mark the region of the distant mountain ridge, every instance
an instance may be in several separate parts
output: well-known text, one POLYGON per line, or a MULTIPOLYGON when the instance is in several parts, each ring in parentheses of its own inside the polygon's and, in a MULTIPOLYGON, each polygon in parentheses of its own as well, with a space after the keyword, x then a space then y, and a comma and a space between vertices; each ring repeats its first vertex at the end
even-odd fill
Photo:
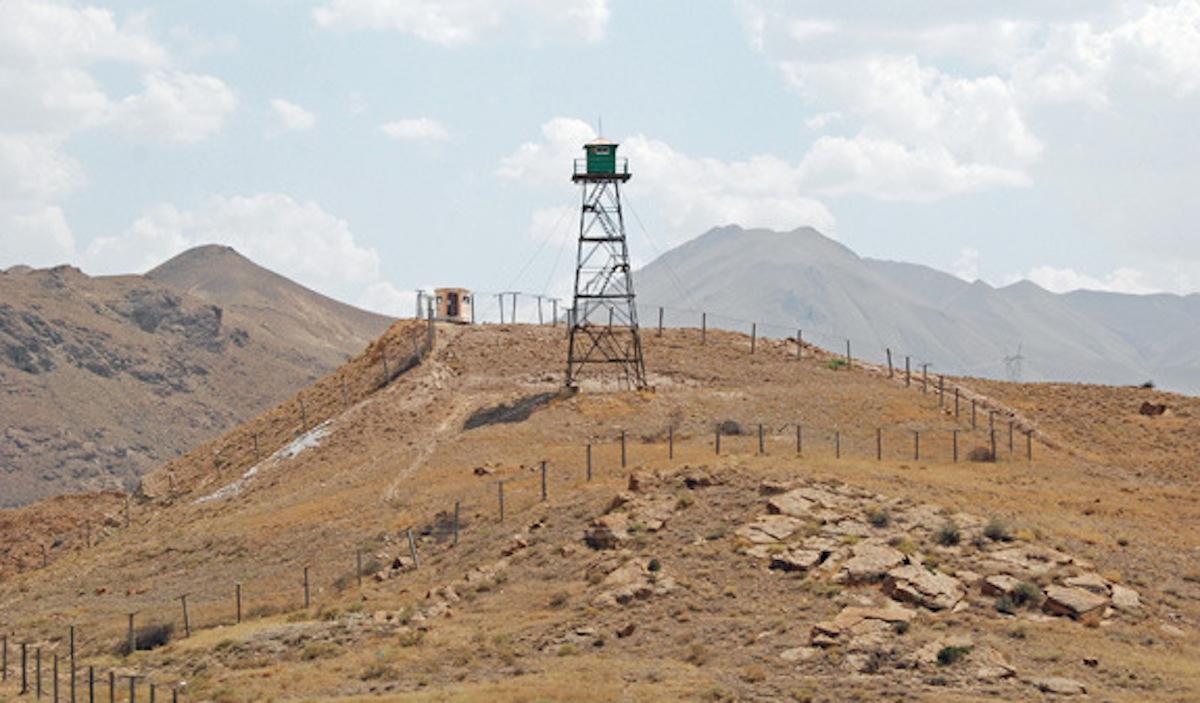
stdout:
MULTIPOLYGON (((668 309, 701 309, 712 314, 711 326, 743 329, 741 322, 722 321, 721 316, 778 325, 759 332, 780 337, 797 328, 804 328, 806 339, 839 351, 848 337, 862 358, 882 359, 885 347, 918 363, 929 362, 935 372, 1004 378, 1009 369, 1004 360, 1020 350, 1022 379, 1090 382, 1123 385, 1152 380, 1161 387, 1194 395, 1200 392, 1200 295, 1133 295, 1088 291, 1054 294, 1026 281, 999 288, 978 281, 971 283, 927 266, 865 258, 809 227, 785 232, 730 226, 714 229, 660 256, 634 275, 644 320, 653 320, 660 305, 668 309)), ((695 325, 694 314, 667 313, 667 324, 695 325)))
POLYGON ((385 330, 392 320, 333 301, 257 265, 226 247, 201 247, 179 255, 145 275, 91 277, 68 265, 38 270, 19 265, 0 272, 0 507, 17 505, 59 493, 133 487, 142 473, 270 406, 337 366, 385 330))

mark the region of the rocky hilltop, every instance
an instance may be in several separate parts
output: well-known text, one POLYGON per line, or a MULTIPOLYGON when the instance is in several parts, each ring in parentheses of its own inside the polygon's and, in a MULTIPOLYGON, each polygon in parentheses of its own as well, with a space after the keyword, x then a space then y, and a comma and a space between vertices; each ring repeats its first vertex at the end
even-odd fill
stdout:
POLYGON ((203 278, 210 269, 237 273, 240 285, 227 285, 219 298, 194 294, 175 285, 172 275, 91 277, 67 265, 41 271, 18 266, 0 273, 0 489, 0 506, 18 505, 46 496, 83 490, 132 489, 143 472, 269 406, 333 368, 385 328, 388 319, 334 302, 252 264, 231 250, 218 247, 218 258, 207 247, 200 257, 188 252, 165 265, 177 277, 203 278))

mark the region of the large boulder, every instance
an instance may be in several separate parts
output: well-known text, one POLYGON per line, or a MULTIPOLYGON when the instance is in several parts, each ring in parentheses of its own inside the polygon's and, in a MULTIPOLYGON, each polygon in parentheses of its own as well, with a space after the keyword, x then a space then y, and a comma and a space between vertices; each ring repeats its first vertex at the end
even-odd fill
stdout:
POLYGON ((803 522, 795 518, 777 514, 760 516, 753 522, 738 528, 734 534, 754 544, 770 544, 783 541, 799 530, 803 526, 803 522))
POLYGON ((906 559, 905 555, 894 548, 885 545, 861 543, 852 547, 852 557, 842 564, 839 574, 839 580, 852 584, 877 582, 883 579, 888 571, 904 563, 906 559))
POLYGON ((1108 599, 1083 589, 1057 585, 1051 585, 1045 588, 1045 600, 1042 608, 1051 615, 1067 616, 1089 625, 1098 625, 1108 604, 1108 599))
POLYGON ((952 608, 962 600, 965 594, 961 583, 955 578, 946 574, 931 572, 920 566, 910 564, 895 568, 889 571, 884 579, 884 592, 896 600, 922 606, 930 610, 943 610, 952 608))
POLYGON ((623 513, 610 513, 595 520, 585 533, 584 540, 587 545, 597 550, 614 549, 630 539, 628 516, 623 513))

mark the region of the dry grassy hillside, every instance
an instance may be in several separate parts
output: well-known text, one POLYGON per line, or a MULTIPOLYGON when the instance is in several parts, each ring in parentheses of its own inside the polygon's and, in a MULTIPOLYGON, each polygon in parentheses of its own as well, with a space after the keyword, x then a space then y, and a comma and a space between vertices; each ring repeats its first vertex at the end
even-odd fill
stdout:
POLYGON ((836 369, 821 355, 796 360, 792 344, 762 341, 753 357, 742 335, 682 330, 645 338, 653 393, 630 393, 591 384, 575 397, 558 395, 561 327, 441 327, 429 358, 378 391, 382 349, 411 346, 421 329, 400 322, 377 345, 300 395, 151 474, 128 527, 113 529, 95 546, 60 551, 49 565, 0 583, 0 624, 14 638, 62 655, 67 624, 80 627, 84 663, 188 686, 183 700, 1043 700, 1081 688, 1103 701, 1193 700, 1199 695, 1200 519, 1191 476, 1162 476, 1150 484, 1109 453, 1082 455, 1030 405, 1019 409, 1040 432, 1059 434, 1054 450, 1039 441, 1032 462, 1002 441, 997 463, 965 460, 991 439, 922 390, 864 368, 836 369), (124 659, 111 653, 132 611, 140 624, 171 623, 177 629, 171 643, 124 659), (179 596, 187 593, 193 634, 183 639, 179 596), (242 587, 243 623, 235 624, 234 585, 242 587), (411 527, 420 564, 412 563, 406 530, 411 527), (729 420, 716 455, 714 426, 729 420), (952 439, 957 429, 961 461, 952 462, 952 439), (355 574, 360 554, 366 578, 360 589, 355 574), (592 446, 592 481, 586 475, 587 444, 592 446), (303 603, 306 566, 312 604, 303 603))
POLYGON ((0 506, 19 505, 45 496, 84 490, 132 489, 145 471, 175 457, 271 405, 340 365, 386 327, 387 319, 334 303, 260 268, 227 249, 217 255, 184 255, 164 265, 171 275, 91 277, 71 268, 0 271, 0 506), (182 291, 171 283, 212 274, 213 270, 234 278, 219 298, 182 291))

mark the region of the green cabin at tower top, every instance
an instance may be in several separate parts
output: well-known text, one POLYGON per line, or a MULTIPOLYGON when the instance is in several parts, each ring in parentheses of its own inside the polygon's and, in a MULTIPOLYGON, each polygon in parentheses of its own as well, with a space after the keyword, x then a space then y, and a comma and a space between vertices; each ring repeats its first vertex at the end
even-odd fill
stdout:
POLYGON ((615 175, 617 171, 616 154, 618 143, 599 137, 584 145, 586 156, 586 172, 590 175, 615 175))

